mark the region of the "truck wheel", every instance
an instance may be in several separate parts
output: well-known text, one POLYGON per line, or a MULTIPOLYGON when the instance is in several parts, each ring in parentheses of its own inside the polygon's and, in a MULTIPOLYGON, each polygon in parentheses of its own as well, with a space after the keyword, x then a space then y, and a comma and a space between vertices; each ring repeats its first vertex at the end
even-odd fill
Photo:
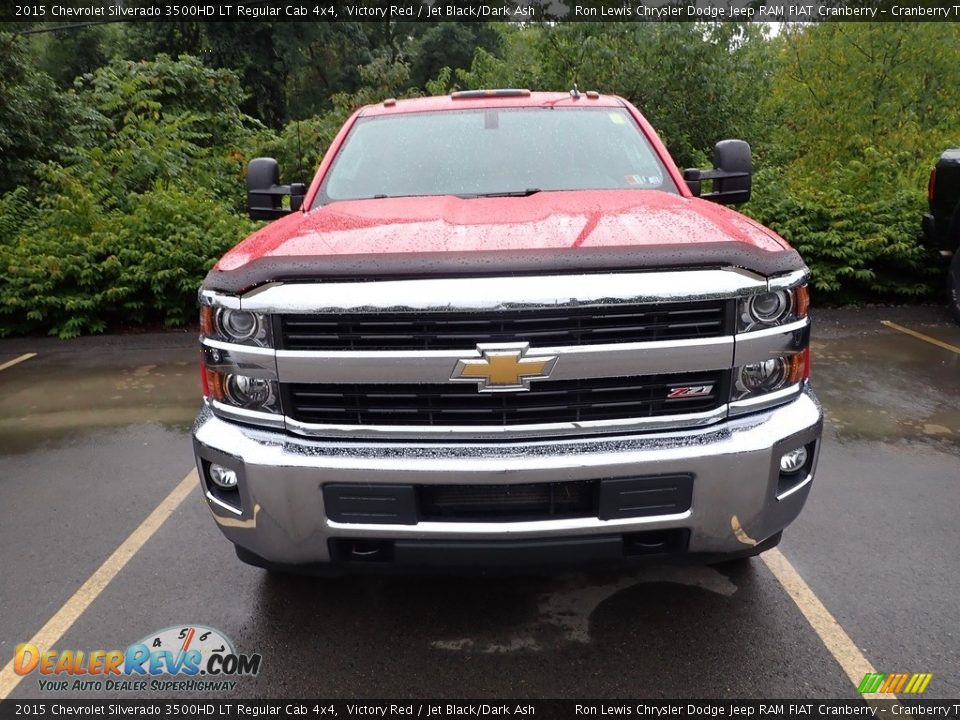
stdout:
POLYGON ((947 284, 948 292, 948 305, 955 322, 960 323, 960 247, 955 252, 948 273, 948 280, 947 284))

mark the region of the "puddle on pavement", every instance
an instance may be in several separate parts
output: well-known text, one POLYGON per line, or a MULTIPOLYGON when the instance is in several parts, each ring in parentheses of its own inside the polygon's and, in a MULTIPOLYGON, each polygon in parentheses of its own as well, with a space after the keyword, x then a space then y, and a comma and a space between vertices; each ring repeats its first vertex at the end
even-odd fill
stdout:
POLYGON ((913 339, 893 334, 879 333, 812 343, 812 379, 814 387, 824 405, 827 423, 839 440, 903 440, 960 445, 960 356, 913 339))
POLYGON ((88 430, 94 428, 156 423, 176 429, 188 430, 197 412, 201 398, 195 363, 183 362, 147 364, 129 368, 60 366, 54 371, 47 365, 25 366, 17 376, 17 383, 5 385, 0 398, 0 452, 9 453, 26 451, 49 442, 58 443, 82 436, 88 430))
POLYGON ((623 576, 607 582, 592 582, 582 574, 568 576, 559 581, 558 587, 540 595, 536 604, 536 616, 525 626, 518 627, 501 637, 441 639, 430 642, 432 648, 454 652, 476 652, 491 654, 544 650, 545 644, 560 646, 571 643, 589 644, 591 640, 590 626, 592 615, 602 603, 622 591, 646 583, 671 583, 703 589, 724 596, 734 595, 738 587, 727 576, 710 566, 687 566, 653 565, 637 573, 623 576), (550 640, 545 643, 543 629, 552 629, 554 633, 546 633, 550 640))

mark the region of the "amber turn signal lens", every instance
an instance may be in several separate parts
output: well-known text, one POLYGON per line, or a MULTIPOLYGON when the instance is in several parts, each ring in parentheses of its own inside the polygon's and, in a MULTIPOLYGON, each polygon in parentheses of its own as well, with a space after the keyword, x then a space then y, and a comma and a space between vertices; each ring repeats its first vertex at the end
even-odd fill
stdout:
POLYGON ((200 331, 202 336, 207 337, 213 337, 215 334, 215 323, 214 318, 215 312, 214 308, 208 305, 202 305, 200 311, 200 331))
POLYGON ((796 318, 801 318, 806 317, 809 309, 809 292, 807 284, 797 287, 793 289, 793 312, 796 318))
POLYGON ((787 384, 794 384, 809 377, 809 348, 805 348, 804 350, 787 358, 787 384))
POLYGON ((208 368, 204 368, 205 374, 205 388, 209 398, 222 402, 225 398, 225 394, 223 382, 223 375, 208 368))

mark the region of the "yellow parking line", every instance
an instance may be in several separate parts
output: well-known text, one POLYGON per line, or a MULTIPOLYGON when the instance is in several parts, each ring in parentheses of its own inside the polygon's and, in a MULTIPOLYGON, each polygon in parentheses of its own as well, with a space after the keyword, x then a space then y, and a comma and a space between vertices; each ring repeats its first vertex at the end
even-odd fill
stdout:
POLYGON ((958 354, 960 354, 960 347, 951 344, 901 325, 891 321, 883 320, 881 324, 892 329, 896 330, 926 342, 958 354))
POLYGON ((22 355, 4 363, 0 365, 0 371, 7 369, 36 356, 36 353, 26 353, 22 355))
MULTIPOLYGON (((65 603, 28 642, 38 647, 42 651, 53 648, 62 637, 132 558, 152 537, 198 483, 197 471, 193 469, 183 479, 65 603)), ((0 700, 6 699, 24 677, 14 673, 12 658, 0 672, 0 700)))
MULTIPOLYGON (((876 672, 873 666, 847 634, 839 623, 831 614, 789 561, 778 548, 774 548, 760 555, 760 557, 792 599, 825 646, 850 679, 857 688, 866 674, 876 672)), ((896 695, 876 693, 864 695, 865 699, 888 700, 896 700, 896 695)))

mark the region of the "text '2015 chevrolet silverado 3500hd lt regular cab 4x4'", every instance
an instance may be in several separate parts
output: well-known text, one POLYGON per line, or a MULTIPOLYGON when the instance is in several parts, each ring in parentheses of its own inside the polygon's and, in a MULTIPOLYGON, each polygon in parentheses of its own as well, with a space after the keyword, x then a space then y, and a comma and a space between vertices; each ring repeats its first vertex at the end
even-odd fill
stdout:
POLYGON ((711 561, 748 556, 774 546, 807 499, 817 461, 823 413, 809 385, 808 270, 796 252, 771 231, 722 205, 749 198, 751 162, 748 144, 732 140, 717 143, 714 169, 679 171, 649 124, 628 101, 595 93, 534 93, 519 91, 459 92, 447 97, 389 101, 357 111, 339 132, 310 186, 281 186, 275 160, 253 159, 247 179, 252 217, 277 219, 229 251, 207 276, 200 292, 204 402, 193 433, 203 491, 217 524, 245 561, 268 568, 331 571, 444 567, 463 570, 579 564, 593 567, 675 556, 711 561))

